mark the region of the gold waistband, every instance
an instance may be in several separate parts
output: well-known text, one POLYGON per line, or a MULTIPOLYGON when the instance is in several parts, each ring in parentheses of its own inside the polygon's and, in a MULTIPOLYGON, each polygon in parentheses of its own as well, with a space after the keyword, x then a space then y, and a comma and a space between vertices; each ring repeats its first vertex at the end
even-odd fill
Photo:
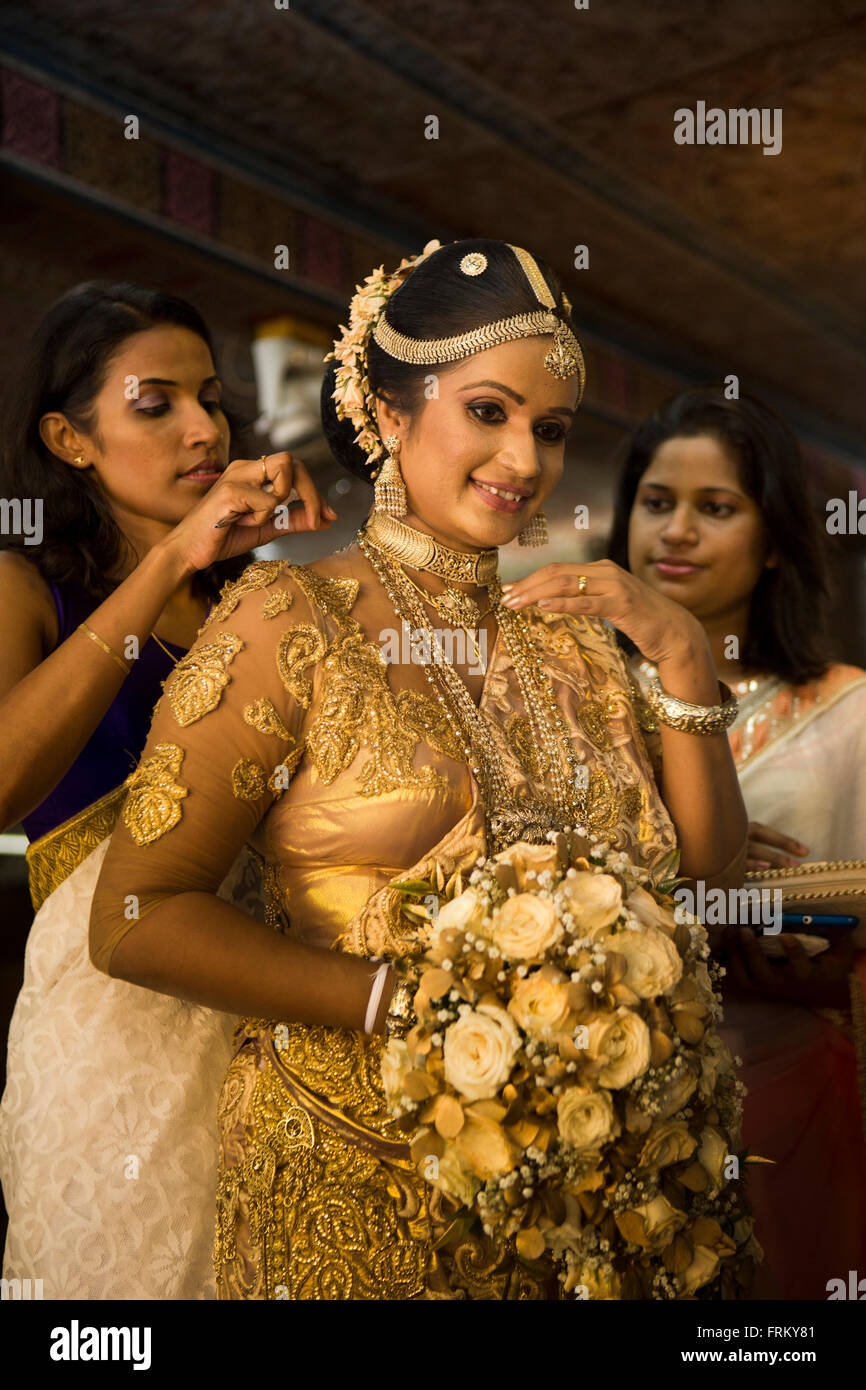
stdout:
POLYGON ((45 901, 114 828, 127 790, 125 785, 121 784, 29 845, 25 855, 29 872, 29 885, 34 911, 38 911, 45 901))

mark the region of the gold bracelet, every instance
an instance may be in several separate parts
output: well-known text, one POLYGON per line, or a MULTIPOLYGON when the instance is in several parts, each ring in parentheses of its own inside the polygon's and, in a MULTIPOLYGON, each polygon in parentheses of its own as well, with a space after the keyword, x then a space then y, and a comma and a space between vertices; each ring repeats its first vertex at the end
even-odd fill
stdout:
POLYGON ((664 690, 659 678, 655 677, 647 687, 646 700, 651 709, 661 723, 679 731, 703 735, 712 735, 726 731, 737 716, 738 702, 728 686, 720 681, 719 687, 723 697, 723 704, 708 706, 689 703, 673 696, 664 690))
POLYGON ((405 976, 398 980, 393 992, 385 1022, 384 1028, 386 1043, 395 1038, 403 1039, 412 1027, 414 1014, 413 1005, 417 984, 412 978, 405 976))
POLYGON ((128 675, 132 669, 130 664, 107 644, 84 622, 79 624, 79 630, 83 631, 118 665, 125 675, 128 675))

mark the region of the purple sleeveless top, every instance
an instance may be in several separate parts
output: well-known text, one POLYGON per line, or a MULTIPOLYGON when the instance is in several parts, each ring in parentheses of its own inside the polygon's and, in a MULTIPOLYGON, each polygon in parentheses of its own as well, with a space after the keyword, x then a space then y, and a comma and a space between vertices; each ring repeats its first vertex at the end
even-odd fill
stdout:
MULTIPOLYGON (((120 785, 136 766, 147 739, 154 708, 161 694, 163 684, 174 667, 171 659, 149 636, 110 707, 71 767, 45 800, 21 821, 31 843, 120 785)), ((99 606, 89 594, 78 586, 64 586, 63 590, 52 584, 59 625, 58 646, 99 606)), ((175 659, 180 659, 188 650, 171 643, 164 643, 175 659)), ((93 659, 105 659, 94 646, 93 659)))

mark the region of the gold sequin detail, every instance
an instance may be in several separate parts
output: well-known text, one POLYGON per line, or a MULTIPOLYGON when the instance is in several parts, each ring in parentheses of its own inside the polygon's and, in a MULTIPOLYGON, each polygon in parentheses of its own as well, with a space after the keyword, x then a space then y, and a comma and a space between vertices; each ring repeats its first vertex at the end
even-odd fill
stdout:
POLYGON ((25 854, 29 875, 29 888, 34 912, 38 911, 45 901, 114 828, 127 792, 122 783, 97 800, 28 845, 25 854))
POLYGON ((325 640, 319 630, 308 623, 292 627, 280 635, 276 656, 278 673, 285 689, 304 710, 309 707, 312 696, 312 683, 302 674, 311 666, 323 658, 326 648, 325 640))
POLYGON ((284 757, 283 761, 274 770, 267 782, 268 789, 277 797, 281 796, 287 789, 289 783, 303 756, 304 750, 303 745, 294 749, 284 757))
POLYGON ((262 616, 266 619, 271 619, 287 611, 292 606, 293 596, 287 589, 278 589, 266 597, 262 606, 262 616))
POLYGON ((531 722, 527 716, 513 715, 507 722, 505 728, 506 738, 510 749, 522 770, 530 779, 537 782, 541 779, 544 762, 543 756, 535 738, 531 722))
POLYGON ((234 634, 223 631, 212 642, 196 647, 178 662, 166 683, 164 689, 176 719, 182 727, 186 727, 217 708, 230 678, 227 668, 244 646, 243 640, 234 634))
POLYGON ((401 721, 395 696, 387 682, 387 667, 378 648, 365 641, 357 623, 348 619, 346 636, 335 642, 323 665, 322 696, 318 713, 307 730, 306 745, 318 773, 324 783, 329 784, 352 763, 363 744, 372 754, 361 768, 357 791, 362 796, 375 796, 404 787, 441 785, 442 780, 429 765, 415 771, 412 762, 421 737, 401 721))
POLYGON ((614 790, 609 773, 597 767, 590 772, 587 817, 587 824, 592 831, 602 834, 610 834, 623 819, 633 820, 640 814, 642 803, 642 793, 639 785, 634 784, 614 790))
POLYGON ((457 761, 465 762, 465 754, 440 706, 422 692, 411 690, 401 690, 395 696, 398 712, 405 725, 436 750, 457 761))
POLYGON ((182 811, 181 802, 189 793, 189 789, 178 781, 185 751, 174 743, 162 743, 155 746, 152 756, 144 759, 123 784, 129 789, 122 813, 123 822, 138 845, 143 846, 155 841, 180 822, 182 811))
POLYGON ((246 723, 260 732, 266 734, 272 734, 287 742, 291 740, 291 736, 273 702, 268 697, 263 697, 245 706, 243 712, 243 717, 246 723))
POLYGON ((615 716, 617 712, 615 699, 610 695, 606 702, 587 700, 576 709, 577 718, 581 728, 594 747, 604 751, 611 750, 612 742, 607 725, 610 718, 615 716))
POLYGON ((289 562, 283 561, 260 561, 251 563, 235 581, 229 581, 223 588, 219 602, 213 609, 199 632, 215 622, 222 622, 234 612, 244 595, 265 588, 289 568, 289 562))
POLYGON ((255 761, 245 757, 239 760, 231 770, 231 781, 233 794, 238 799, 248 801, 256 801, 264 795, 267 788, 267 775, 264 769, 255 761))

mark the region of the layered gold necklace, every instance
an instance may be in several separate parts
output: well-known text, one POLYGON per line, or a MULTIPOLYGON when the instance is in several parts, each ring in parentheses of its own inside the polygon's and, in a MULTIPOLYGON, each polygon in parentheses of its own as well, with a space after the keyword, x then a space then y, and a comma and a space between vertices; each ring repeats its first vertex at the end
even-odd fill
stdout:
POLYGON ((374 512, 357 541, 385 590, 400 622, 411 630, 426 633, 432 660, 422 666, 434 695, 477 780, 494 853, 519 839, 542 841, 549 832, 585 823, 587 804, 586 783, 570 737, 568 726, 557 706, 553 687, 544 672, 524 615, 513 612, 501 604, 501 589, 495 570, 496 550, 467 556, 397 521, 398 533, 391 529, 392 520, 374 512), (539 755, 539 775, 550 783, 551 800, 516 795, 507 779, 503 757, 487 718, 475 704, 463 679, 448 659, 423 605, 435 598, 420 590, 403 570, 404 564, 445 577, 487 586, 491 605, 517 677, 539 755))

